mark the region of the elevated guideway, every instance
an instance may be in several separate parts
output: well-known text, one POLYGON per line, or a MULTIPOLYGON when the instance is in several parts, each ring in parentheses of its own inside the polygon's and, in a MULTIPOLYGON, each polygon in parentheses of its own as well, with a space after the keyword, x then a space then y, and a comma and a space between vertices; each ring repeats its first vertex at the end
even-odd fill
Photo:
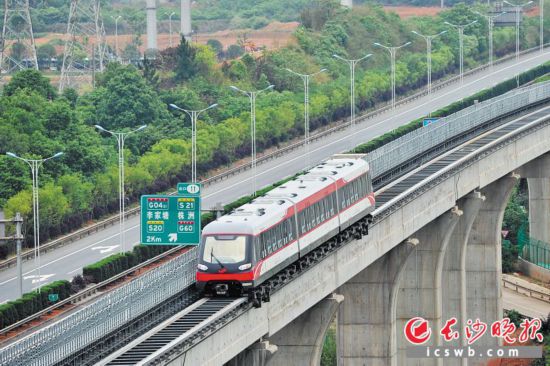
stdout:
MULTIPOLYGON (((523 54, 518 62, 511 59, 494 66, 492 71, 486 68, 465 77, 463 86, 458 82, 447 84, 434 90, 431 96, 423 95, 401 104, 393 111, 386 108, 383 112, 371 114, 369 118, 358 117, 358 124, 354 133, 354 141, 367 141, 417 118, 427 115, 432 111, 510 78, 517 74, 550 60, 550 52, 541 53, 537 51, 523 54)), ((23 268, 24 278, 24 293, 35 287, 59 279, 69 279, 81 272, 81 267, 119 251, 118 227, 111 226, 77 240, 62 247, 53 250, 42 255, 41 273, 44 277, 39 280, 34 277, 34 263, 30 261, 24 262, 23 268)), ((245 170, 222 181, 216 182, 206 187, 203 204, 207 208, 213 207, 219 202, 223 204, 233 201, 237 198, 250 193, 252 174, 249 170, 245 170)), ((258 171, 257 186, 265 186, 292 174, 304 168, 303 149, 295 149, 284 155, 265 162, 258 171)), ((331 134, 318 140, 312 134, 311 155, 311 162, 316 163, 331 155, 349 150, 350 132, 346 129, 331 134)), ((0 272, 0 304, 17 297, 16 271, 13 267, 0 272)), ((126 231, 127 249, 139 243, 139 217, 131 217, 126 222, 126 231)))
MULTIPOLYGON (((387 145, 378 153, 374 152, 369 159, 375 178, 375 188, 379 201, 369 235, 360 238, 345 232, 262 285, 260 291, 271 294, 271 301, 256 309, 244 300, 229 301, 230 311, 211 312, 194 319, 187 318, 198 313, 180 308, 183 314, 153 331, 155 325, 135 322, 151 316, 127 317, 136 299, 158 297, 164 292, 146 279, 136 280, 135 290, 113 294, 112 299, 103 303, 109 307, 89 307, 87 317, 79 322, 56 324, 1 351, 0 361, 12 364, 42 364, 40 360, 71 363, 85 362, 77 353, 77 346, 98 357, 106 350, 121 349, 104 362, 114 362, 121 357, 135 358, 143 349, 140 344, 146 344, 148 354, 143 356, 152 364, 221 364, 228 361, 261 338, 275 336, 293 321, 365 269, 374 268, 382 257, 397 255, 419 244, 414 235, 441 215, 461 211, 455 207, 462 198, 477 190, 490 196, 495 182, 512 181, 508 173, 550 151, 550 126, 549 107, 544 106, 550 97, 550 84, 540 84, 527 89, 518 90, 491 101, 478 104, 439 123, 417 131, 403 139, 387 145), (131 339, 127 332, 137 327, 144 336, 128 346, 115 346, 115 341, 122 338, 131 339), (161 337, 164 344, 149 341, 175 322, 188 325, 174 328, 171 340, 161 337), (151 292, 140 292, 143 286, 149 287, 151 292), (132 325, 123 329, 118 327, 123 324, 132 325), (25 347, 32 347, 32 352, 25 351, 25 347)), ((164 294, 165 298, 189 296, 188 282, 180 284, 170 280, 170 293, 164 294), (185 290, 175 296, 177 287, 185 290)), ((178 261, 177 271, 191 277, 195 269, 194 261, 178 261)), ((380 275, 400 264, 389 262, 380 275)), ((394 307, 393 303, 379 307, 380 311, 394 307)), ((385 297, 373 295, 373 299, 381 300, 385 297)), ((383 333, 377 339, 387 340, 383 333)), ((200 310, 206 301, 194 310, 200 310)))
MULTIPOLYGON (((494 182, 525 163, 550 150, 550 132, 550 106, 545 106, 535 112, 516 119, 471 139, 467 142, 429 161, 400 178, 376 189, 377 205, 369 235, 360 239, 350 238, 328 243, 303 261, 316 264, 301 271, 299 264, 283 275, 271 281, 272 298, 259 309, 243 304, 239 312, 222 314, 216 319, 212 319, 202 328, 181 333, 171 341, 170 346, 159 347, 155 353, 148 352, 146 357, 140 358, 138 341, 112 355, 100 364, 114 365, 129 357, 140 364, 163 365, 220 365, 231 360, 260 339, 273 337, 309 309, 342 286, 365 268, 374 263, 431 221, 455 207, 456 201, 477 189, 489 186, 494 182), (528 153, 521 147, 526 143, 534 144, 528 153)), ((374 343, 389 341, 372 339, 374 343)), ((148 335, 155 337, 154 331, 148 335)))

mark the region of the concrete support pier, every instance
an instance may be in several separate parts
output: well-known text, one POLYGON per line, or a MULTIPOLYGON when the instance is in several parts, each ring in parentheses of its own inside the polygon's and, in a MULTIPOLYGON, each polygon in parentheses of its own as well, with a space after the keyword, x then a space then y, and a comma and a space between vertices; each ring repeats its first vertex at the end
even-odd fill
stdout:
POLYGON ((181 0, 181 21, 180 25, 181 33, 189 43, 192 39, 192 34, 191 11, 191 0, 181 0))
MULTIPOLYGON (((529 232, 531 237, 546 243, 550 243, 550 178, 528 178, 529 206, 529 232)), ((546 173, 550 175, 550 170, 546 173)))
MULTIPOLYGON (((451 236, 445 255, 442 274, 442 322, 455 317, 457 320, 457 324, 453 329, 460 331, 460 325, 465 323, 467 315, 466 302, 466 266, 467 246, 468 240, 473 223, 485 198, 480 192, 475 191, 458 201, 458 206, 462 211, 463 215, 460 218, 451 236)), ((455 359, 445 359, 446 365, 461 365, 465 364, 465 360, 455 359)), ((463 346, 464 340, 459 338, 446 344, 455 347, 463 346)))
POLYGON ((397 353, 395 327, 396 298, 397 294, 399 279, 403 273, 404 265, 418 242, 414 240, 408 240, 398 245, 339 288, 338 292, 344 296, 345 300, 339 310, 337 320, 337 334, 338 366, 368 365, 377 366, 397 366, 396 353, 397 353))
MULTIPOLYGON (((481 191, 486 198, 482 204, 472 226, 467 245, 466 266, 467 301, 467 319, 474 321, 478 319, 490 325, 495 321, 501 319, 503 315, 502 303, 501 280, 501 234, 504 211, 512 191, 519 178, 517 174, 511 174, 496 181, 485 187, 481 191)), ((500 339, 491 337, 488 331, 476 342, 476 346, 497 346, 500 339)))
POLYGON ((269 342, 276 345, 278 349, 267 361, 266 366, 316 366, 320 364, 323 346, 326 333, 335 316, 340 305, 344 300, 344 296, 337 294, 331 294, 294 320, 284 328, 269 338, 269 342))
POLYGON ((267 365, 268 360, 274 355, 277 350, 277 346, 272 344, 267 341, 259 341, 249 347, 224 365, 229 366, 240 366, 244 365, 251 366, 263 366, 267 365))
MULTIPOLYGON (((414 238, 418 240, 418 244, 408 258, 405 264, 404 274, 400 278, 397 296, 396 319, 397 365, 442 365, 442 359, 410 359, 406 357, 406 348, 412 345, 405 339, 403 330, 407 322, 412 318, 419 316, 429 321, 433 330, 441 329, 442 299, 442 291, 441 287, 443 263, 448 244, 455 227, 463 213, 458 207, 454 207, 451 211, 442 215, 413 235, 414 238)), ((441 345, 441 338, 435 332, 426 345, 437 346, 441 345)))
POLYGON ((146 0, 146 14, 147 36, 147 50, 150 52, 155 52, 158 50, 157 41, 157 30, 156 7, 156 0, 146 0))

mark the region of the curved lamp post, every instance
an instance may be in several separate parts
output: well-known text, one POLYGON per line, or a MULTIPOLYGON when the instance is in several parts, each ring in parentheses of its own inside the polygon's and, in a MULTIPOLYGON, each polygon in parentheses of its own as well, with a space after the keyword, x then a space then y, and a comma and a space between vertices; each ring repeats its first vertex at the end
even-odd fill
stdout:
POLYGON ((253 172, 253 195, 257 194, 256 193, 256 99, 259 94, 263 92, 274 88, 274 85, 270 85, 265 88, 261 90, 257 91, 246 91, 242 90, 235 86, 229 86, 233 90, 239 92, 249 97, 251 106, 251 160, 251 165, 253 172))
POLYGON ((63 155, 63 152, 59 152, 47 158, 41 159, 27 159, 20 157, 14 153, 8 152, 5 154, 10 157, 18 159, 28 164, 31 169, 32 181, 32 192, 33 214, 33 230, 35 265, 38 260, 38 292, 40 293, 41 270, 40 247, 40 239, 39 204, 39 193, 38 178, 39 170, 43 163, 51 159, 57 158, 63 155))
POLYGON ((310 74, 304 74, 296 72, 288 68, 285 69, 285 70, 299 77, 303 80, 305 93, 304 100, 304 143, 306 158, 306 162, 305 167, 308 168, 310 164, 309 158, 309 138, 310 134, 309 115, 309 84, 310 78, 315 76, 328 70, 322 68, 320 71, 310 74))
POLYGON ((368 54, 358 59, 346 59, 334 53, 333 57, 346 63, 347 63, 350 69, 350 119, 351 141, 352 147, 354 147, 354 135, 353 135, 355 128, 355 68, 357 64, 361 61, 366 59, 372 56, 372 54, 368 54))
POLYGON ((196 138, 197 134, 197 124, 198 116, 202 113, 210 109, 217 107, 218 104, 213 104, 206 108, 201 110, 188 110, 181 108, 174 104, 168 105, 172 108, 185 113, 189 116, 191 120, 192 134, 192 152, 191 156, 192 164, 192 182, 195 183, 197 182, 197 170, 196 166, 197 156, 197 142, 196 138))
POLYGON ((424 35, 416 31, 412 31, 412 33, 421 37, 425 39, 427 47, 427 88, 428 94, 431 94, 431 86, 432 62, 431 58, 432 40, 437 37, 447 32, 446 30, 437 34, 431 35, 424 35))
POLYGON ((124 215, 125 211, 125 188, 124 179, 125 175, 124 170, 124 145, 126 137, 129 135, 142 130, 146 128, 148 125, 143 125, 136 129, 126 132, 117 132, 108 130, 99 125, 94 126, 100 131, 108 133, 115 137, 117 139, 118 149, 119 177, 119 231, 120 229, 119 237, 121 249, 122 254, 125 250, 124 235, 125 237, 124 229, 125 219, 124 215))

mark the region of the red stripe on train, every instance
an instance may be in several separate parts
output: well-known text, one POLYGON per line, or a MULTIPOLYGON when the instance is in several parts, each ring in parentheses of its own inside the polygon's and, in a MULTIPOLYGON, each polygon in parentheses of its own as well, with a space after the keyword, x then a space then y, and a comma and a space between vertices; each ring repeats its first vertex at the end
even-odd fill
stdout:
POLYGON ((225 273, 227 274, 212 273, 196 272, 196 278, 197 282, 220 281, 252 281, 254 278, 254 271, 247 271, 249 272, 235 273, 225 273))

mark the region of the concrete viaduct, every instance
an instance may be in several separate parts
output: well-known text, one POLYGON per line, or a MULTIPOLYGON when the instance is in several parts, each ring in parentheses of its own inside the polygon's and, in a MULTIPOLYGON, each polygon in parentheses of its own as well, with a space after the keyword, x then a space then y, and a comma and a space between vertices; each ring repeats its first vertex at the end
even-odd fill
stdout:
MULTIPOLYGON (((466 149, 466 155, 377 209, 374 223, 368 235, 341 248, 277 292, 260 308, 249 310, 182 354, 171 353, 160 363, 174 365, 319 365, 325 332, 336 317, 338 365, 442 365, 442 359, 406 359, 406 342, 402 328, 408 319, 419 315, 430 321, 433 334, 426 345, 438 346, 442 342, 439 332, 442 322, 455 316, 461 329, 468 319, 479 319, 487 323, 502 318, 501 269, 501 230, 504 211, 513 188, 520 177, 528 178, 531 232, 534 237, 549 241, 550 187, 550 113, 547 109, 540 118, 517 130, 506 134, 479 149, 466 149)), ((475 346, 498 346, 498 340, 486 335, 475 346)), ((445 360, 445 365, 467 364, 466 360, 445 360)), ((462 338, 448 345, 459 346, 466 341, 462 338)), ((437 159, 445 159, 446 153, 437 159)))

